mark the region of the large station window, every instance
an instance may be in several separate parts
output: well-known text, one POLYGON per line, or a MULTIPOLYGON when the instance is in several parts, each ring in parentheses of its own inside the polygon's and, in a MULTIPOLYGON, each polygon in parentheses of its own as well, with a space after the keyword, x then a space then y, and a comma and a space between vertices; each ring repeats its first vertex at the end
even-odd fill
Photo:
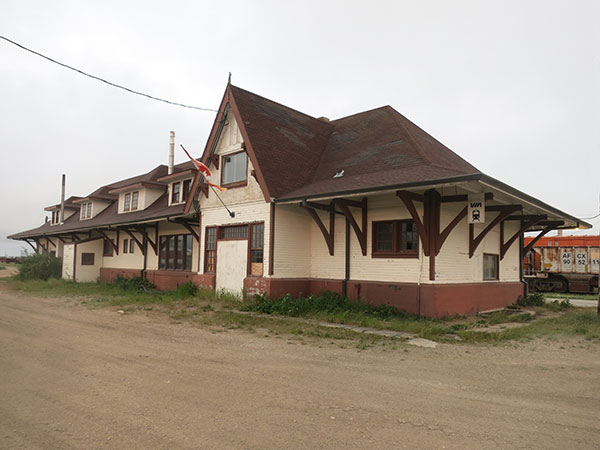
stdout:
POLYGON ((188 271, 192 269, 193 242, 193 238, 191 234, 185 234, 181 235, 160 236, 159 259, 159 269, 174 270, 184 270, 188 271))
POLYGON ((418 244, 419 238, 416 226, 414 222, 409 220, 392 220, 390 221, 381 221, 373 222, 372 247, 372 257, 396 258, 403 257, 418 257, 418 244))

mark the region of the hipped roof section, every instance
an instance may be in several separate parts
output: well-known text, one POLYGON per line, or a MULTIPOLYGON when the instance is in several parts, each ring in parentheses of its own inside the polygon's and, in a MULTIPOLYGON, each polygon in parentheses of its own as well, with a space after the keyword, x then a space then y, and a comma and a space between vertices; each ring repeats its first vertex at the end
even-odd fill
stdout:
MULTIPOLYGON (((332 121, 318 119, 229 84, 217 117, 218 122, 228 105, 235 116, 250 157, 264 184, 263 189, 272 200, 278 201, 345 192, 349 190, 365 190, 393 184, 399 184, 478 174, 478 170, 389 106, 379 108, 332 121), (337 179, 332 177, 342 169, 345 174, 337 179)), ((215 136, 216 125, 202 157, 206 161, 215 136)))
POLYGON ((575 224, 592 227, 586 223, 484 174, 391 107, 385 106, 331 121, 320 120, 230 84, 226 90, 202 159, 207 164, 209 154, 219 136, 217 135, 218 125, 226 111, 233 112, 243 137, 247 151, 257 173, 257 177, 267 201, 286 202, 313 198, 339 196, 354 193, 365 193, 392 189, 475 181, 489 184, 536 207, 563 217, 575 224), (335 174, 340 172, 344 175, 334 178, 335 174))

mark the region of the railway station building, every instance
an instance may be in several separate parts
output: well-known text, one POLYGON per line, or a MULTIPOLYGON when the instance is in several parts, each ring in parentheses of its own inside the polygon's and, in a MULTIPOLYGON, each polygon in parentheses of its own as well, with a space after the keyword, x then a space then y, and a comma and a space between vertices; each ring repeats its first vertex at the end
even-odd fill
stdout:
POLYGON ((119 275, 144 277, 162 289, 171 289, 188 280, 207 288, 247 294, 264 293, 273 299, 286 294, 307 295, 329 290, 376 305, 386 304, 411 313, 433 317, 471 313, 511 305, 526 289, 523 279, 524 232, 537 232, 528 247, 551 230, 586 227, 590 225, 500 181, 487 176, 388 105, 335 120, 315 118, 235 86, 228 84, 200 161, 213 172, 209 181, 190 163, 162 165, 145 174, 104 186, 86 196, 71 198, 45 209, 52 217, 40 227, 10 236, 30 242, 38 251, 50 251, 63 258, 63 277, 80 281, 110 280, 119 275), (208 182, 228 188, 222 193, 208 182))

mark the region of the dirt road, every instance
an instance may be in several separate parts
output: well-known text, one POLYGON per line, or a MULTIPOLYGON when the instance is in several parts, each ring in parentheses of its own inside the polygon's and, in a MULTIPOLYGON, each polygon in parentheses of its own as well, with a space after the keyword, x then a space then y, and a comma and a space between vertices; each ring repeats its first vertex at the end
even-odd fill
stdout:
POLYGON ((434 349, 399 346, 397 350, 343 348, 323 340, 322 346, 292 344, 288 339, 234 331, 216 332, 137 313, 124 315, 108 309, 91 310, 69 300, 32 298, 0 290, 0 447, 4 449, 349 449, 585 449, 598 448, 600 432, 600 344, 581 341, 531 343, 502 346, 441 345, 434 349))

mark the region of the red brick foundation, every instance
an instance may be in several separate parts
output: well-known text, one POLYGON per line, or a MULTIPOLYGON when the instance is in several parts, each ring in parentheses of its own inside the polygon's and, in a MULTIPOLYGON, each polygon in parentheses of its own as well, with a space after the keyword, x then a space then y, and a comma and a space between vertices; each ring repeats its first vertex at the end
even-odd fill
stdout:
MULTIPOLYGON (((431 317, 474 314, 481 311, 509 306, 524 292, 524 285, 519 282, 504 282, 449 284, 425 284, 380 282, 349 280, 347 286, 347 297, 353 300, 359 299, 373 305, 387 304, 401 311, 431 317)), ((264 293, 271 298, 278 298, 288 293, 294 297, 301 295, 317 295, 326 290, 342 293, 342 280, 299 278, 301 279, 290 278, 286 279, 255 277, 249 277, 244 280, 244 288, 248 295, 264 293)))
POLYGON ((174 290, 181 284, 191 281, 200 287, 214 289, 215 287, 215 274, 198 274, 194 272, 158 270, 146 270, 146 279, 155 285, 160 290, 174 290))
POLYGON ((119 275, 126 278, 139 277, 141 278, 142 271, 138 269, 129 269, 107 268, 100 268, 100 277, 101 281, 114 281, 119 275))
MULTIPOLYGON (((157 286, 158 290, 174 290, 181 284, 190 281, 200 287, 211 289, 215 288, 215 274, 198 274, 193 272, 177 271, 153 270, 147 270, 144 277, 150 282, 157 286)), ((126 278, 133 277, 142 277, 142 270, 134 269, 100 268, 100 279, 103 281, 113 281, 119 275, 126 278)))

